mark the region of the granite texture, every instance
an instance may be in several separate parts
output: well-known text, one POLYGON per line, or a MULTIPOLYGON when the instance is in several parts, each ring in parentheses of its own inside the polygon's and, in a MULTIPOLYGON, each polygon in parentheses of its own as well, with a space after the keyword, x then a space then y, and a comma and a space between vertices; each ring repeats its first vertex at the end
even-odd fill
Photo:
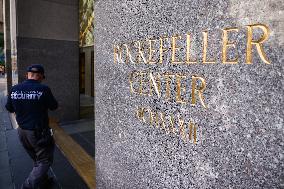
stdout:
POLYGON ((17 37, 17 54, 18 66, 19 82, 23 81, 25 79, 26 69, 28 65, 35 64, 42 64, 45 69, 45 73, 46 79, 42 82, 48 85, 51 89, 55 97, 59 103, 59 109, 54 112, 50 112, 52 116, 56 117, 60 119, 60 121, 68 121, 75 120, 79 118, 79 66, 78 62, 79 60, 79 51, 78 42, 61 40, 31 38, 17 37))
POLYGON ((19 1, 11 0, 12 11, 11 16, 15 22, 11 22, 11 40, 13 41, 12 48, 12 58, 17 61, 15 65, 17 72, 12 76, 13 82, 18 80, 20 82, 24 80, 27 66, 34 64, 40 64, 44 65, 46 78, 43 83, 48 84, 59 103, 59 109, 49 115, 59 118, 62 121, 70 121, 79 119, 79 47, 78 43, 79 29, 78 17, 79 1, 61 0, 35 0, 19 1))
POLYGON ((79 16, 78 12, 79 8, 79 1, 61 0, 27 0, 25 1, 17 1, 17 36, 24 37, 52 39, 72 41, 78 41, 79 31, 79 22, 78 24, 79 16))
MULTIPOLYGON (((277 0, 267 1, 228 0, 224 1, 194 1, 179 0, 175 1, 149 0, 120 1, 116 0, 97 0, 95 4, 95 111, 96 175, 97 188, 115 189, 120 188, 191 188, 195 189, 218 188, 284 188, 284 165, 283 90, 283 3, 277 0), (204 92, 204 100, 208 108, 203 108, 199 102, 194 106, 178 104, 174 101, 167 102, 164 98, 141 96, 130 93, 129 74, 135 70, 148 70, 161 73, 167 72, 182 73, 189 75, 197 74, 205 78, 207 86, 204 92), (113 45, 163 36, 183 35, 188 32, 193 33, 192 46, 192 56, 199 60, 199 64, 189 65, 173 65, 166 61, 163 65, 127 64, 114 64, 113 57, 113 45), (140 121, 135 116, 136 106, 143 106, 192 119, 198 126, 198 139, 196 145, 190 142, 184 143, 180 137, 169 134, 140 121), (246 42, 247 35, 245 24, 261 23, 267 25, 271 31, 269 38, 263 45, 266 54, 271 64, 265 64, 259 57, 254 47, 253 54, 253 64, 249 65, 245 64, 246 42), (229 38, 237 42, 237 51, 228 51, 228 57, 239 56, 239 63, 235 65, 226 65, 221 63, 222 41, 222 29, 229 27, 238 27, 240 31, 229 38), (208 54, 209 58, 215 57, 217 63, 208 65, 202 64, 202 34, 203 30, 208 30, 208 54)), ((255 31, 254 35, 255 39, 261 35, 259 31, 255 31)))

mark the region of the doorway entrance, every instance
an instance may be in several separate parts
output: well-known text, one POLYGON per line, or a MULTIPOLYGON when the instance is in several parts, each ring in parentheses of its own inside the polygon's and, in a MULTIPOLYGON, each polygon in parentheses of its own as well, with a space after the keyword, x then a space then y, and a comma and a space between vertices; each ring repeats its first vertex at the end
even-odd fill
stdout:
POLYGON ((79 1, 79 18, 80 34, 79 38, 80 56, 80 60, 79 65, 80 71, 79 75, 80 79, 80 118, 94 118, 94 39, 93 35, 94 31, 94 0, 85 0, 83 1, 79 1))

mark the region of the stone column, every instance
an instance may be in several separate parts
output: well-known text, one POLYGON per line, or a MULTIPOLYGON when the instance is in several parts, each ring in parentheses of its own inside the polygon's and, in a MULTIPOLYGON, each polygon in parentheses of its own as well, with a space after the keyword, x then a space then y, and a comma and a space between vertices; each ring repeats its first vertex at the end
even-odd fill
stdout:
POLYGON ((10 1, 8 0, 4 0, 3 3, 3 8, 4 26, 4 44, 5 62, 6 75, 7 83, 7 91, 9 92, 11 88, 12 84, 12 80, 11 63, 11 50, 10 31, 10 1))
POLYGON ((78 14, 79 8, 78 1, 60 0, 27 0, 23 1, 16 1, 17 31, 16 38, 17 58, 17 62, 19 82, 23 81, 27 66, 31 64, 41 64, 44 66, 46 73, 46 79, 44 83, 50 86, 55 96, 59 102, 60 108, 54 115, 64 121, 74 120, 79 118, 79 56, 78 33, 79 27, 78 14))
POLYGON ((284 103, 283 86, 284 76, 283 63, 284 45, 283 8, 279 0, 262 1, 254 0, 213 0, 207 1, 189 0, 162 1, 164 0, 131 1, 105 0, 95 2, 95 44, 95 101, 96 187, 112 189, 121 188, 129 189, 156 188, 283 188, 284 153, 283 111, 284 103))

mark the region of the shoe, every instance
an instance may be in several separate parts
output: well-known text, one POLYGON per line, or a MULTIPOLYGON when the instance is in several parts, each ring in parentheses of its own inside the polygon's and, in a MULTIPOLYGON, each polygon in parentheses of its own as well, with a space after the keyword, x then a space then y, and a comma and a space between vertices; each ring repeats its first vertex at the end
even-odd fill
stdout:
POLYGON ((53 177, 49 177, 43 181, 42 182, 39 187, 39 189, 51 189, 54 183, 54 178, 53 177))

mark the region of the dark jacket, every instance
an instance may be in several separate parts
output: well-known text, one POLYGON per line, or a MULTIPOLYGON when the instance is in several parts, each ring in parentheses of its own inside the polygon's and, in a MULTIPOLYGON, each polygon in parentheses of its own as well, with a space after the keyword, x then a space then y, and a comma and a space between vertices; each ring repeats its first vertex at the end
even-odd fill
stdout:
POLYGON ((58 104, 51 91, 48 86, 44 85, 37 81, 29 79, 19 84, 12 87, 11 92, 8 96, 7 102, 5 107, 11 113, 15 112, 17 121, 19 126, 23 129, 33 130, 39 126, 43 127, 48 126, 48 110, 54 110, 58 108, 58 104))

